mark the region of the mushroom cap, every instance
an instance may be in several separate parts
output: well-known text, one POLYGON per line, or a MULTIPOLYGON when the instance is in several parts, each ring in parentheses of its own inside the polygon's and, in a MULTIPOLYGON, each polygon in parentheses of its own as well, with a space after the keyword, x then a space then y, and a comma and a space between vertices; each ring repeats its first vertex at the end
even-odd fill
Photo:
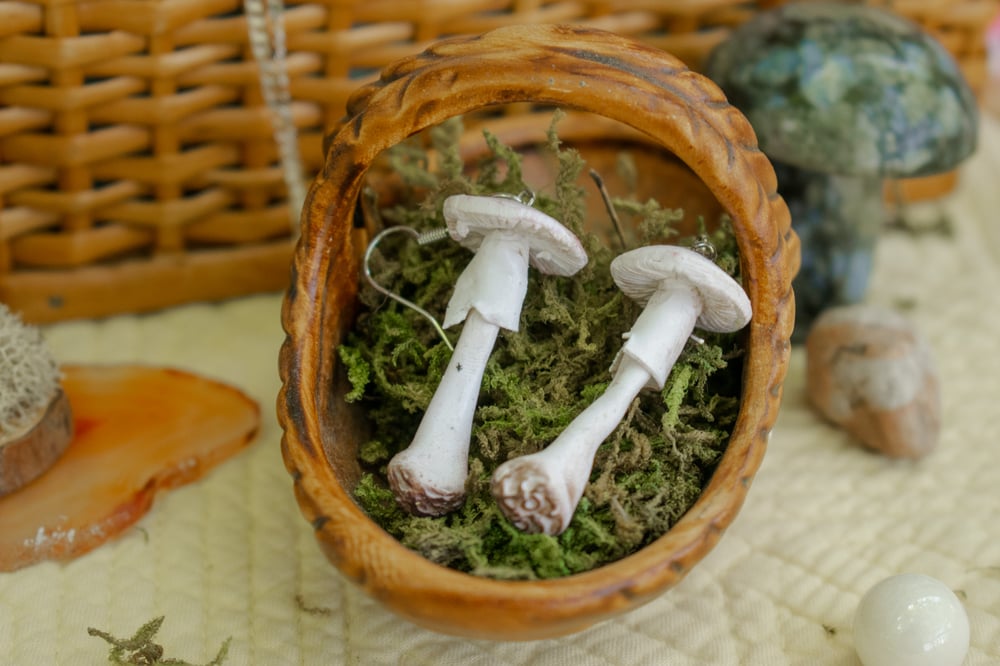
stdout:
POLYGON ((694 251, 682 247, 666 245, 652 245, 638 248, 622 254, 612 261, 610 268, 614 280, 624 294, 644 306, 664 281, 682 282, 697 292, 703 303, 703 307, 696 324, 699 328, 713 332, 730 332, 738 330, 749 322, 752 310, 750 302, 741 285, 710 260, 694 251))
POLYGON ((897 177, 926 175, 950 169, 970 154, 976 145, 978 115, 975 97, 950 54, 915 22, 874 7, 851 3, 809 2, 790 4, 758 14, 736 30, 710 54, 705 72, 724 90, 730 102, 748 116, 763 151, 771 158, 808 170, 845 175, 871 175, 897 177))
POLYGON ((460 195, 449 196, 444 203, 443 212, 449 233, 454 240, 474 251, 478 250, 485 235, 495 231, 516 232, 528 242, 530 264, 543 273, 564 276, 574 275, 588 263, 586 252, 576 235, 554 218, 517 200, 493 196, 460 195))

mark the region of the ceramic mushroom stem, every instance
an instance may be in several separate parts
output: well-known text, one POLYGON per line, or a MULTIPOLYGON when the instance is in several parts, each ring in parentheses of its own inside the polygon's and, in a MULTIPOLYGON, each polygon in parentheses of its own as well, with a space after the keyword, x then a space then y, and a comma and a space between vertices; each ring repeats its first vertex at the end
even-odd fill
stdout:
POLYGON ((730 332, 742 328, 751 318, 751 305, 740 285, 708 259, 689 249, 663 245, 644 247, 622 254, 612 262, 611 269, 615 281, 625 294, 645 307, 632 328, 612 368, 613 378, 605 392, 572 421, 553 443, 542 451, 507 461, 494 472, 491 490, 505 515, 520 529, 527 532, 557 535, 566 529, 586 486, 598 447, 617 426, 635 397, 644 387, 661 390, 687 339, 695 326, 714 332, 730 332))
POLYGON ((472 423, 484 370, 500 328, 518 331, 522 304, 526 293, 529 263, 544 274, 571 275, 587 264, 587 254, 575 235, 559 222, 518 200, 496 197, 457 195, 447 198, 443 210, 451 237, 477 253, 458 279, 444 319, 445 328, 466 321, 448 366, 409 447, 394 456, 388 466, 389 483, 399 503, 412 514, 438 516, 455 509, 464 501, 472 423))

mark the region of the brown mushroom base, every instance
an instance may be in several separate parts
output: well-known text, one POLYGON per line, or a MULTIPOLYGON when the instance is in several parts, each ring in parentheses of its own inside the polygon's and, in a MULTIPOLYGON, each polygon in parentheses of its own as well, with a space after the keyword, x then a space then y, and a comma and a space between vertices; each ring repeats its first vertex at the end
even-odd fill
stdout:
POLYGON ((7 442, 0 442, 0 498, 21 488, 43 474, 65 451, 73 437, 73 421, 69 401, 63 392, 59 391, 51 401, 45 413, 37 424, 25 433, 7 442))

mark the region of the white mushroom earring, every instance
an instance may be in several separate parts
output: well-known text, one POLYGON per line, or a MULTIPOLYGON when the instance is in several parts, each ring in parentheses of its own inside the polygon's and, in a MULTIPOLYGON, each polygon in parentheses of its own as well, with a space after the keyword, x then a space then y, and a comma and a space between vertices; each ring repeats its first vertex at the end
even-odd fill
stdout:
POLYGON ((490 489, 506 517, 522 531, 558 535, 567 528, 588 481, 597 449, 618 424, 636 395, 644 388, 661 390, 695 325, 712 332, 733 332, 745 326, 751 317, 751 305, 741 286, 708 258, 692 250, 674 246, 658 245, 642 247, 620 255, 610 264, 614 281, 628 297, 645 306, 632 328, 611 369, 614 377, 603 394, 578 415, 553 443, 541 451, 507 461, 495 469, 490 489))
POLYGON ((558 221, 531 207, 532 197, 513 197, 454 195, 445 200, 443 211, 450 237, 477 253, 457 281, 445 315, 444 328, 466 321, 445 371, 410 445, 393 457, 388 466, 388 479, 396 499, 408 512, 418 515, 439 516, 455 509, 464 501, 472 423, 484 371, 500 328, 515 331, 519 330, 520 311, 526 294, 529 263, 543 273, 566 276, 574 274, 586 265, 588 257, 578 238, 558 221))

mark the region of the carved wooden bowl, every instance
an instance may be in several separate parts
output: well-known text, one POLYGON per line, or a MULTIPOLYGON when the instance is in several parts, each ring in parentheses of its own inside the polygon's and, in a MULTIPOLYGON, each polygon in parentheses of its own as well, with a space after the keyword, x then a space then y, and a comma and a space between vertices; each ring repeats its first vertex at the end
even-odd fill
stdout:
POLYGON ((677 583, 715 544, 738 511, 764 453, 780 402, 794 312, 790 283, 798 264, 798 241, 791 229, 787 207, 777 193, 774 173, 745 118, 729 104, 716 86, 663 52, 611 34, 561 26, 522 26, 500 29, 477 38, 445 41, 384 71, 381 80, 358 91, 349 102, 347 122, 329 139, 325 168, 313 184, 305 207, 303 233, 293 260, 291 285, 281 314, 287 338, 280 355, 282 384, 277 411, 285 433, 281 448, 301 508, 327 557, 342 573, 394 612, 432 630, 476 638, 527 640, 567 634, 640 605, 677 583), (424 129, 485 107, 516 102, 531 102, 593 113, 635 129, 685 162, 731 217, 741 255, 743 283, 755 311, 748 327, 741 406, 727 450, 700 498, 669 532, 635 554, 586 573, 545 581, 499 581, 465 574, 436 565, 404 547, 370 520, 351 499, 360 472, 355 453, 364 433, 364 415, 344 402, 335 349, 355 318, 360 252, 352 218, 366 174, 379 153, 424 129))

